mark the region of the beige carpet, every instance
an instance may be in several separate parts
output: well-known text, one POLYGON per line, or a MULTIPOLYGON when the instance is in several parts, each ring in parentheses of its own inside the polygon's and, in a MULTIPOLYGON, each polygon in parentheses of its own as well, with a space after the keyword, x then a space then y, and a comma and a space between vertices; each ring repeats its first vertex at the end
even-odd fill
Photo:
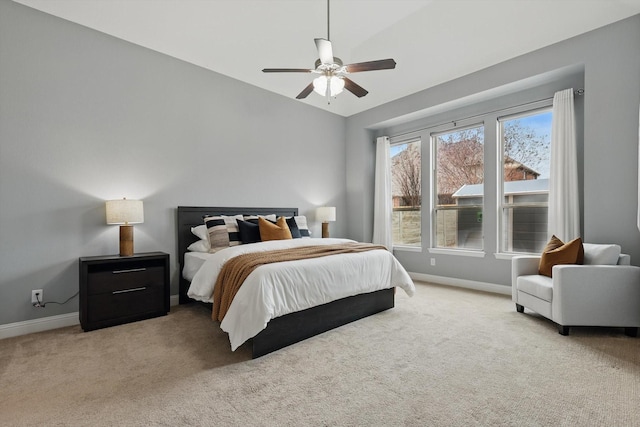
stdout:
POLYGON ((231 354, 226 336, 210 319, 208 312, 201 306, 174 307, 168 316, 86 333, 77 326, 0 341, 0 425, 123 426, 161 425, 172 426, 403 426, 514 425, 523 426, 640 426, 640 339, 625 336, 622 329, 574 328, 569 337, 560 336, 552 323, 530 312, 517 314, 509 297, 420 283, 413 299, 398 291, 395 308, 329 332, 252 361, 247 346, 231 354))

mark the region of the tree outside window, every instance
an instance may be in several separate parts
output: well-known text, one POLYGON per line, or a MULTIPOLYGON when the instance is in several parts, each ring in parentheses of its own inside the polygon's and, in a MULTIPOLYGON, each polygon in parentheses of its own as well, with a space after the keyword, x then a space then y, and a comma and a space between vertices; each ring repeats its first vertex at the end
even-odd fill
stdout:
POLYGON ((391 166, 393 206, 392 225, 394 245, 413 246, 420 246, 421 241, 421 162, 420 139, 410 142, 393 145, 391 149, 391 166))
POLYGON ((504 173, 502 179, 502 189, 500 243, 500 252, 537 253, 542 251, 547 240, 547 226, 550 159, 550 141, 552 113, 550 109, 545 109, 499 119, 504 173))
POLYGON ((436 164, 435 179, 435 247, 449 248, 482 249, 483 245, 482 226, 483 203, 484 161, 484 130, 483 125, 469 128, 441 133, 433 135, 435 147, 436 164))

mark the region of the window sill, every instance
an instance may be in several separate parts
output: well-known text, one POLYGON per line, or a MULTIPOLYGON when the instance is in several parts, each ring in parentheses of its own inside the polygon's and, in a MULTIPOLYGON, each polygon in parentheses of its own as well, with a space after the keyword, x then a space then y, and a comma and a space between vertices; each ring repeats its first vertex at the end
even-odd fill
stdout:
POLYGON ((504 260, 510 260, 514 257, 519 256, 538 256, 541 254, 535 253, 526 253, 522 252, 524 253, 494 253, 494 257, 497 259, 504 260))
POLYGON ((475 251, 460 249, 454 249, 430 248, 428 248, 429 253, 437 254, 450 255, 460 256, 475 257, 483 258, 487 254, 483 251, 475 251))
POLYGON ((422 247, 420 246, 393 246, 392 250, 395 252, 396 251, 409 252, 422 252, 422 247))

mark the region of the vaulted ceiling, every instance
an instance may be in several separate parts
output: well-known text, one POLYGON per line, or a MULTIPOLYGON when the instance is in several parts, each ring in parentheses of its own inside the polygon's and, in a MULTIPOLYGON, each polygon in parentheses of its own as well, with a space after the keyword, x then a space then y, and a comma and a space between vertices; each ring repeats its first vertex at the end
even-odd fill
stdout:
MULTIPOLYGON (((332 0, 330 4, 330 34, 335 56, 340 57, 345 64, 393 57, 397 63, 396 69, 353 74, 349 77, 370 92, 366 97, 358 98, 345 91, 328 104, 326 99, 314 93, 299 101, 344 116, 349 116, 376 106, 628 17, 640 13, 640 0, 332 0)), ((327 38, 327 0, 13 0, 19 3, 197 65, 293 99, 315 76, 303 73, 264 74, 262 68, 312 68, 318 56, 313 38, 327 38)))

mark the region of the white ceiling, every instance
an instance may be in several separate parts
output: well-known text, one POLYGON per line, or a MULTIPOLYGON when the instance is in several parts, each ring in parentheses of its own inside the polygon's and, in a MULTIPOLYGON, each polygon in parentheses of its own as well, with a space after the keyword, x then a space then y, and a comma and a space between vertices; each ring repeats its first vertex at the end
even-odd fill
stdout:
MULTIPOLYGON (((332 0, 330 36, 335 53, 345 64, 393 57, 397 63, 396 69, 353 74, 350 78, 370 92, 360 99, 345 91, 328 105, 326 99, 314 93, 300 101, 344 116, 348 116, 622 19, 640 13, 640 0, 332 0)), ((313 39, 327 36, 327 0, 14 0, 14 1, 220 73, 293 99, 315 76, 303 73, 264 74, 262 68, 313 68, 317 55, 313 39)))

